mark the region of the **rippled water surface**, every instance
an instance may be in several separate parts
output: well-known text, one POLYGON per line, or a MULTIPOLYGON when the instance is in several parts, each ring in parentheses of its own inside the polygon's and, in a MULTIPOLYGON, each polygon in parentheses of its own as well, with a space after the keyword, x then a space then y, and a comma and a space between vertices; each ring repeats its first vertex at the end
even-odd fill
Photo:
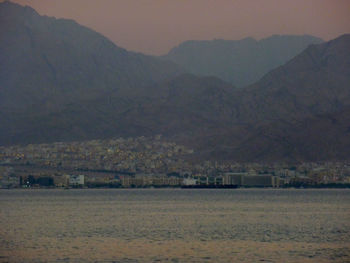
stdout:
POLYGON ((152 189, 136 190, 84 190, 0 190, 0 262, 343 262, 350 262, 350 190, 235 189, 225 190, 152 189))

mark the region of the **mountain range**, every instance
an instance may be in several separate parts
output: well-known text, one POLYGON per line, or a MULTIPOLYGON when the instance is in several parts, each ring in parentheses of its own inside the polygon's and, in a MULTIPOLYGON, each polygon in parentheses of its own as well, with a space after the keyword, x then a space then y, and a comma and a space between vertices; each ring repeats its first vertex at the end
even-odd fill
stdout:
MULTIPOLYGON (((294 56, 286 51, 284 58, 292 56, 290 60, 282 62, 253 84, 245 87, 237 87, 214 76, 197 76, 173 62, 164 59, 132 52, 119 47, 100 34, 69 20, 40 16, 34 9, 3 1, 0 5, 0 145, 5 145, 95 139, 99 138, 124 137, 161 134, 168 139, 187 145, 195 149, 194 159, 231 160, 243 162, 269 162, 286 161, 290 162, 349 159, 350 150, 350 35, 344 35, 327 42, 311 37, 305 37, 320 44, 312 44, 294 56)), ((245 59, 242 51, 240 60, 250 64, 249 56, 245 59)), ((288 38, 275 36, 270 39, 288 38)), ((282 51, 286 47, 275 48, 282 51)))
POLYGON ((187 41, 172 49, 163 58, 170 60, 185 68, 190 73, 202 76, 215 76, 233 84, 238 87, 243 87, 254 83, 271 70, 285 63, 301 52, 307 47, 312 44, 318 44, 323 42, 323 40, 314 36, 306 35, 301 36, 295 35, 275 35, 258 41, 252 38, 245 38, 241 40, 227 40, 217 39, 209 41, 187 41))

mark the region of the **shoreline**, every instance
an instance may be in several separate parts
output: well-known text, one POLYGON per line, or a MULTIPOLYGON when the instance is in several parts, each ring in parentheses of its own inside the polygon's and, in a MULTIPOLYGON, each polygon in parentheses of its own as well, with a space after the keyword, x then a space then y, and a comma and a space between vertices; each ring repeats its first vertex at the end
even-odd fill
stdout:
POLYGON ((52 187, 54 188, 46 187, 48 188, 42 187, 20 188, 0 188, 0 190, 29 190, 27 191, 34 190, 76 190, 182 190, 186 191, 191 190, 244 190, 343 190, 350 189, 348 185, 347 187, 308 187, 304 188, 296 187, 283 187, 279 188, 269 187, 248 187, 226 188, 212 188, 208 187, 194 188, 170 187, 128 187, 130 188, 122 187, 118 187, 120 188, 114 187, 115 188, 107 187, 102 187, 90 188, 86 187, 82 188, 70 188, 52 187))

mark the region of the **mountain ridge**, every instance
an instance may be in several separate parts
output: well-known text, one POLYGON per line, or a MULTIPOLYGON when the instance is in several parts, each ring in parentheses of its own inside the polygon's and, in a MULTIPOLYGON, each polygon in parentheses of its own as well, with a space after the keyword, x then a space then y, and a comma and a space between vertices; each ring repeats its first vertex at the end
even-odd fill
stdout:
POLYGON ((0 51, 0 83, 2 87, 0 99, 0 105, 12 108, 16 106, 29 107, 29 101, 35 104, 46 103, 46 101, 38 101, 46 92, 48 97, 55 96, 55 101, 48 102, 54 105, 58 101, 62 103, 69 98, 71 103, 74 99, 90 95, 85 99, 90 99, 103 93, 118 92, 144 87, 185 72, 181 68, 170 62, 161 61, 154 57, 128 51, 117 46, 112 42, 100 34, 76 23, 72 20, 56 19, 51 17, 41 16, 33 9, 8 2, 0 3, 0 30, 1 34, 0 51), (24 90, 29 91, 23 96, 20 103, 14 103, 13 99, 17 102, 24 90), (86 88, 90 89, 88 93, 83 92, 86 88), (19 76, 16 72, 22 72, 19 76), (21 90, 16 93, 17 88, 21 90))
POLYGON ((207 40, 193 40, 184 42, 169 51, 168 54, 162 56, 162 58, 173 61, 191 73, 203 76, 206 75, 212 75, 218 77, 239 87, 244 87, 257 81, 265 74, 271 70, 283 64, 306 48, 309 44, 322 43, 323 39, 308 35, 273 35, 258 41, 250 37, 239 40, 225 40, 221 39, 207 40))

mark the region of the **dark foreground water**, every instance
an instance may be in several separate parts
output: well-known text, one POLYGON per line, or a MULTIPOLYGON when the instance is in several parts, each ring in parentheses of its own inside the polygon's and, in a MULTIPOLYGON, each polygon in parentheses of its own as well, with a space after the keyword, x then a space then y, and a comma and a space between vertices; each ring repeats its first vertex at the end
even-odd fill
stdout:
POLYGON ((0 262, 343 262, 350 262, 350 190, 314 190, 232 189, 228 190, 146 189, 144 190, 0 190, 0 262))

